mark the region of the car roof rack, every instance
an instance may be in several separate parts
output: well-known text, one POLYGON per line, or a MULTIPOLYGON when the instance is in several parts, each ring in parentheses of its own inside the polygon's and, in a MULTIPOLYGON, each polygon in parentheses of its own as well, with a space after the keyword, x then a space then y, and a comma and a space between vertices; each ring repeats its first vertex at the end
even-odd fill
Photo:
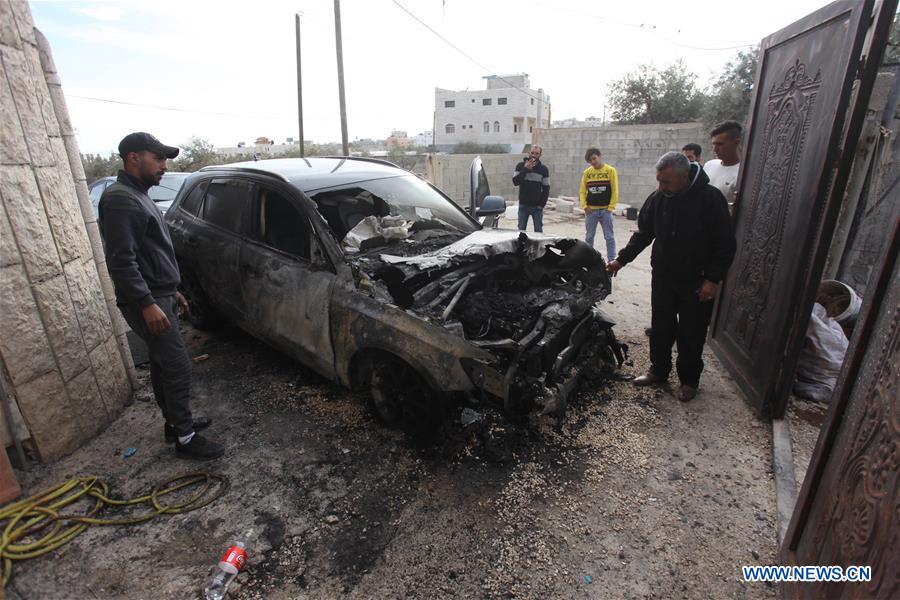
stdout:
POLYGON ((286 182, 291 182, 288 178, 276 171, 257 168, 231 165, 209 165, 198 170, 197 172, 208 172, 221 171, 225 172, 230 171, 238 171, 269 176, 275 176, 286 182))
POLYGON ((398 165, 389 161, 380 158, 374 157, 350 156, 332 156, 309 157, 312 158, 327 158, 347 160, 351 160, 369 162, 386 165, 405 170, 398 165))

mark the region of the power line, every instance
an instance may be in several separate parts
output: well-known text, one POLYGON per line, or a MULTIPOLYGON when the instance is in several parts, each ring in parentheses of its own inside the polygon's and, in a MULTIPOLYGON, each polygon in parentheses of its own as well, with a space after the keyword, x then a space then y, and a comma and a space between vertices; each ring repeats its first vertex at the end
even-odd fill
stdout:
POLYGON ((284 117, 261 115, 248 115, 232 113, 204 111, 163 106, 138 103, 124 101, 104 98, 91 97, 72 94, 66 94, 66 97, 83 99, 100 102, 130 106, 186 113, 200 114, 246 118, 277 119, 284 119, 290 117, 284 117))
POLYGON ((718 51, 731 50, 745 48, 757 45, 757 42, 750 42, 737 45, 718 47, 701 47, 682 43, 668 38, 658 31, 656 25, 645 23, 631 23, 617 20, 594 14, 557 6, 543 4, 534 0, 529 0, 531 4, 547 9, 565 12, 625 27, 635 28, 657 37, 668 43, 679 47, 702 51, 718 51))
MULTIPOLYGON (((420 24, 466 58, 478 66, 484 71, 488 73, 496 73, 496 71, 490 69, 454 44, 406 8, 396 0, 391 1, 395 5, 420 24)), ((546 102, 546 100, 528 92, 527 90, 514 84, 501 76, 495 75, 496 78, 502 81, 511 87, 528 96, 541 102, 546 102)))

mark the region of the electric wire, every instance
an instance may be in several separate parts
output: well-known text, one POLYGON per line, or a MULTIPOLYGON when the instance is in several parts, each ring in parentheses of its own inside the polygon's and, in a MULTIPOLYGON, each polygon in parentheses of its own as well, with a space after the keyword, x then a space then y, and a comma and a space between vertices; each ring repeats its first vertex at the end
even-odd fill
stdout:
MULTIPOLYGON (((396 0, 391 2, 399 8, 409 16, 463 56, 478 66, 487 73, 496 73, 496 71, 489 68, 451 42, 441 34, 426 23, 396 0)), ((523 94, 541 102, 546 102, 546 100, 529 92, 525 89, 519 86, 514 85, 513 83, 499 75, 493 76, 502 81, 523 94)))

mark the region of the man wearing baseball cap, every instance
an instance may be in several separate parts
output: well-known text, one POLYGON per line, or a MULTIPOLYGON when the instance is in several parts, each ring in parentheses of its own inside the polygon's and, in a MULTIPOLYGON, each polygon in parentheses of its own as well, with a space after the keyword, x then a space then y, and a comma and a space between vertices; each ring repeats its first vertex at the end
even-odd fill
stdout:
POLYGON ((190 407, 191 361, 179 331, 179 312, 187 312, 187 301, 177 290, 180 275, 169 233, 161 212, 147 194, 149 188, 158 185, 167 168, 166 161, 179 155, 179 148, 165 145, 149 133, 137 132, 124 136, 118 148, 125 167, 118 172, 118 180, 105 190, 99 202, 99 224, 105 247, 108 271, 114 284, 118 307, 132 330, 146 342, 149 352, 153 393, 165 419, 164 432, 166 441, 175 444, 177 457, 213 460, 224 453, 224 447, 195 432, 210 425, 210 419, 199 417, 194 420, 190 407))

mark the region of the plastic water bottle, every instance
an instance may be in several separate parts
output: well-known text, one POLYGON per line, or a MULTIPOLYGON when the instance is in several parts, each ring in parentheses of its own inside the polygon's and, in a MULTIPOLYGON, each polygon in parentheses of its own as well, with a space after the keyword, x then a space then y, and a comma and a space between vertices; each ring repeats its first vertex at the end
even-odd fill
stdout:
POLYGON ((205 600, 222 600, 226 595, 228 586, 246 562, 247 554, 244 543, 239 541, 229 548, 219 561, 217 571, 210 583, 204 590, 204 596, 205 600))

